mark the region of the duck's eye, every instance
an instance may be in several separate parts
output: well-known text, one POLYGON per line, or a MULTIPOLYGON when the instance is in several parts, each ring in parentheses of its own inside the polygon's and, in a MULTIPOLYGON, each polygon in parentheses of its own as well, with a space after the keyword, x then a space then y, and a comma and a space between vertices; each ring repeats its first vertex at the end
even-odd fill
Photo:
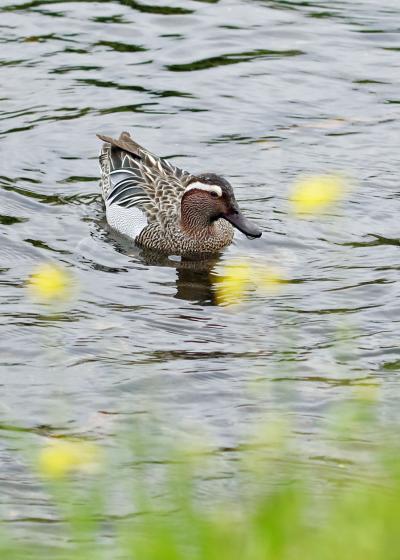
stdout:
POLYGON ((215 198, 218 198, 219 197, 218 193, 214 191, 210 191, 211 196, 215 198))

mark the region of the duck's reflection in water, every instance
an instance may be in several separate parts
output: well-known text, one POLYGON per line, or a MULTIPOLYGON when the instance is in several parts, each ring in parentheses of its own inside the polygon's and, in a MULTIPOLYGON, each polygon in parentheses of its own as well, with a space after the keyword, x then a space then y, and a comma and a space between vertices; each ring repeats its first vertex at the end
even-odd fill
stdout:
MULTIPOLYGON (((215 298, 210 277, 210 273, 219 258, 214 258, 211 262, 210 260, 200 263, 191 263, 192 265, 196 264, 198 266, 181 266, 177 267, 176 291, 175 298, 196 302, 203 305, 215 305, 215 298)), ((182 265, 188 265, 189 263, 183 262, 182 265)))
POLYGON ((171 267, 175 268, 177 273, 176 282, 176 291, 175 298, 198 303, 202 305, 215 305, 215 299, 210 276, 211 272, 220 259, 220 255, 198 255, 186 257, 163 256, 159 254, 142 250, 140 253, 140 257, 146 264, 171 267))
POLYGON ((214 268, 221 258, 220 254, 206 254, 181 257, 182 256, 169 256, 145 249, 140 248, 133 244, 132 241, 112 231, 108 231, 109 238, 118 252, 129 256, 147 266, 175 268, 176 272, 176 289, 175 298, 197 303, 201 305, 216 305, 212 284, 211 274, 214 268))

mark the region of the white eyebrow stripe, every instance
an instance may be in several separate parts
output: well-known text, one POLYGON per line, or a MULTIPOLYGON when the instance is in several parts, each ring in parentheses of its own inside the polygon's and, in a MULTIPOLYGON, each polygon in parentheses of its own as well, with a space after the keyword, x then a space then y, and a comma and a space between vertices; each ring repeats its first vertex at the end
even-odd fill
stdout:
POLYGON ((204 183, 198 182, 193 182, 185 189, 185 193, 191 190, 196 189, 203 190, 208 192, 212 192, 216 193, 219 197, 222 197, 222 190, 220 186, 216 185, 209 185, 204 183))

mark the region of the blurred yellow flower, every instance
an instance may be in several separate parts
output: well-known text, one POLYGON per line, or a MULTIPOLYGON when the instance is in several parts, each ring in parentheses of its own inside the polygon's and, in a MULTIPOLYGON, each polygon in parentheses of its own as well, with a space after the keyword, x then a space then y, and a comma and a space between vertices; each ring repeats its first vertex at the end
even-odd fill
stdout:
POLYGON ((284 281, 281 273, 278 269, 270 267, 264 266, 258 266, 255 271, 255 281, 258 286, 266 291, 271 292, 276 291, 284 281))
POLYGON ((309 213, 317 213, 322 212, 330 206, 343 198, 345 191, 345 182, 342 176, 336 175, 322 175, 302 179, 295 184, 290 199, 294 210, 297 214, 302 215, 309 213))
POLYGON ((243 261, 241 262, 230 263, 224 266, 221 275, 217 277, 216 292, 216 297, 218 305, 226 305, 230 303, 237 303, 242 300, 249 283, 251 275, 251 269, 248 263, 243 261))
POLYGON ((72 277, 67 271, 56 265, 50 264, 44 264, 39 266, 29 279, 28 286, 33 296, 42 301, 60 300, 67 299, 70 297, 73 285, 72 277))
POLYGON ((40 473, 49 478, 60 479, 74 472, 95 472, 98 468, 100 464, 100 456, 99 449, 93 444, 87 442, 69 441, 54 441, 47 445, 40 453, 38 461, 38 465, 40 473))
POLYGON ((283 281, 282 277, 278 270, 265 265, 253 264, 248 261, 239 261, 226 264, 217 278, 215 286, 216 292, 216 300, 219 305, 227 305, 236 303, 240 303, 244 299, 245 293, 249 288, 260 288, 267 291, 274 291, 283 281))

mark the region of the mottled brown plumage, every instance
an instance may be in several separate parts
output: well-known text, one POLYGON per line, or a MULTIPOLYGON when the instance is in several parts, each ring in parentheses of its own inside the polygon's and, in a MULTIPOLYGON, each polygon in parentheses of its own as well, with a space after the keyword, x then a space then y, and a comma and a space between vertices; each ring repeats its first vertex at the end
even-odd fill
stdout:
POLYGON ((262 233, 241 215, 231 186, 225 179, 213 174, 193 175, 172 165, 167 161, 157 157, 136 143, 126 131, 117 139, 102 135, 97 136, 104 141, 100 156, 102 194, 106 205, 107 219, 111 226, 134 240, 140 246, 167 254, 186 255, 204 253, 216 253, 231 243, 234 231, 231 223, 250 237, 259 237, 262 233))

